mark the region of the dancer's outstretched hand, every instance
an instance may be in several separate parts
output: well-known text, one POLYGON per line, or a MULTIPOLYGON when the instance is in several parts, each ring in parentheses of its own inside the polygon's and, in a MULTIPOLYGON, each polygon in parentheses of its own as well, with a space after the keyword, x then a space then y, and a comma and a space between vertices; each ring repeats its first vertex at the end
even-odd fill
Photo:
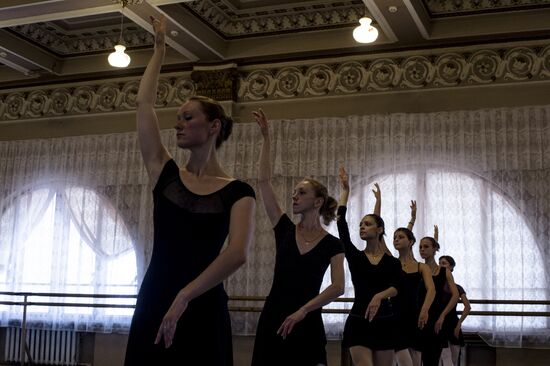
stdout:
POLYGON ((373 193, 377 201, 381 201, 381 192, 380 187, 378 183, 374 183, 375 189, 372 190, 373 193))
POLYGON ((267 118, 263 110, 261 108, 257 110, 259 111, 253 111, 252 114, 255 120, 259 126, 261 131, 262 135, 264 138, 269 136, 269 126, 267 118))
POLYGON ((411 218, 416 218, 416 214, 417 210, 416 200, 411 200, 411 206, 410 204, 411 212, 411 218))
POLYGON ((150 18, 155 34, 155 47, 165 47, 166 22, 166 18, 162 15, 159 19, 152 17, 154 16, 150 16, 150 18))
POLYGON ((350 190, 349 183, 349 178, 347 173, 344 167, 340 167, 339 170, 339 178, 341 186, 341 187, 344 191, 348 191, 350 190))
POLYGON ((172 344, 178 320, 186 309, 188 305, 188 301, 183 293, 180 291, 174 300, 172 304, 163 319, 159 329, 155 340, 155 344, 159 344, 163 338, 166 349, 169 348, 172 344))
POLYGON ((283 323, 280 327, 277 332, 277 334, 281 336, 282 336, 284 340, 288 334, 290 334, 296 324, 304 319, 307 314, 306 311, 301 308, 299 310, 287 317, 283 323))
POLYGON ((457 338, 458 339, 460 335, 461 327, 459 323, 455 328, 454 330, 454 334, 455 338, 457 338))
POLYGON ((423 329, 425 325, 426 325, 429 318, 429 315, 427 310, 424 310, 420 312, 420 313, 418 321, 418 327, 419 329, 423 329))
POLYGON ((367 309, 364 317, 370 321, 372 321, 376 315, 381 304, 381 299, 378 295, 374 295, 371 300, 367 307, 367 309))
POLYGON ((438 334, 441 330, 443 325, 444 319, 445 318, 441 317, 436 321, 434 328, 435 333, 438 334))

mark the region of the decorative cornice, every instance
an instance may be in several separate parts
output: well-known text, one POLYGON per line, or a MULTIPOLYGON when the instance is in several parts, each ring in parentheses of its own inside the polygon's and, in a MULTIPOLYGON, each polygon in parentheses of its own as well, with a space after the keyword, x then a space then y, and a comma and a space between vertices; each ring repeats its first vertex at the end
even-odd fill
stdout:
MULTIPOLYGON (((112 51, 113 46, 118 43, 120 35, 120 29, 97 29, 92 32, 87 31, 75 34, 65 34, 56 30, 51 23, 36 23, 12 27, 9 29, 20 35, 60 55, 78 55, 91 52, 112 51)), ((152 46, 154 42, 153 36, 146 30, 131 24, 124 27, 123 33, 123 42, 128 48, 135 47, 152 46)))
MULTIPOLYGON (((105 113, 106 112, 121 112, 135 110, 137 94, 140 80, 132 80, 119 83, 108 82, 97 85, 83 85, 76 87, 63 87, 48 89, 42 89, 30 91, 19 91, 4 95, 0 95, 0 120, 8 121, 22 119, 47 118, 76 115, 105 113)), ((195 85, 189 77, 182 77, 178 78, 163 78, 159 80, 156 105, 157 108, 177 107, 189 97, 195 94, 195 85)))
POLYGON ((318 63, 306 65, 264 69, 250 71, 242 76, 239 93, 239 101, 272 100, 290 98, 300 98, 393 91, 461 87, 542 80, 550 80, 550 45, 539 46, 473 50, 469 52, 447 52, 401 57, 393 57, 373 58, 336 63, 318 63))
MULTIPOLYGON (((293 99, 318 98, 411 90, 428 90, 448 88, 533 82, 550 80, 550 41, 544 44, 449 51, 397 55, 393 57, 369 56, 341 59, 335 61, 256 68, 250 66, 225 71, 223 79, 215 69, 211 74, 219 77, 204 77, 203 73, 188 74, 164 75, 159 82, 157 102, 158 109, 176 107, 199 90, 214 90, 228 96, 233 94, 234 87, 238 87, 237 96, 230 99, 239 103, 293 99)), ((139 78, 130 81, 96 83, 87 85, 57 87, 27 90, 16 90, 0 95, 0 121, 8 121, 76 115, 110 113, 135 110, 139 78)))
POLYGON ((305 5, 298 8, 285 5, 257 12, 236 11, 226 0, 204 0, 182 3, 182 6, 190 10, 196 14, 226 38, 242 37, 255 35, 298 30, 312 30, 335 27, 353 25, 364 14, 365 6, 361 1, 353 0, 347 0, 322 4, 305 5))
POLYGON ((423 0, 424 5, 432 15, 436 16, 459 15, 463 13, 469 14, 474 13, 492 12, 499 11, 506 11, 523 10, 527 8, 533 8, 550 7, 550 0, 455 0, 451 1, 431 0, 423 0))

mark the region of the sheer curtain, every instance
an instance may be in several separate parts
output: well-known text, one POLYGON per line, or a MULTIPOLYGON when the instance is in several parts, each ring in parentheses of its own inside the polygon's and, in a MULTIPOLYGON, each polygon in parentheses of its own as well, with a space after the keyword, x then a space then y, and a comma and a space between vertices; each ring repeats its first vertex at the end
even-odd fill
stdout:
MULTIPOLYGON (((65 293, 120 294, 135 294, 138 283, 137 259, 146 257, 144 243, 151 232, 146 217, 151 205, 148 199, 149 190, 133 135, 90 136, 43 140, 0 142, 0 291, 65 293)), ((133 309, 30 306, 27 315, 30 327, 59 327, 86 330, 108 331, 127 329, 133 309)), ((132 304, 134 300, 110 300, 72 297, 63 299, 55 297, 30 297, 29 301, 38 302, 42 301, 75 303, 82 302, 132 304)), ((22 308, 17 306, 2 306, 0 313, 0 325, 18 325, 22 317, 22 308)), ((23 300, 19 298, 6 297, 2 300, 23 300)))
MULTIPOLYGON (((346 166, 352 181, 352 196, 349 203, 348 219, 353 234, 363 214, 373 211, 372 183, 380 182, 383 193, 382 213, 387 225, 389 248, 394 228, 408 223, 410 199, 418 200, 419 210, 415 233, 418 238, 432 234, 434 224, 440 225, 442 254, 451 254, 457 261, 455 276, 471 298, 498 299, 549 299, 548 280, 550 221, 550 106, 531 107, 417 114, 397 114, 272 121, 274 186, 284 211, 291 212, 291 193, 295 184, 305 176, 312 176, 326 184, 334 197, 339 195, 337 175, 339 166, 346 166)), ((25 224, 12 213, 13 207, 22 207, 17 198, 41 188, 56 190, 55 199, 68 200, 63 207, 71 207, 60 215, 73 224, 81 251, 90 250, 95 256, 126 261, 125 255, 132 252, 137 274, 134 287, 139 285, 151 253, 152 243, 152 206, 151 191, 133 132, 121 134, 24 141, 0 142, 0 184, 2 223, 0 235, 0 252, 14 255, 20 251, 21 239, 14 236, 25 224), (81 192, 95 192, 85 200, 105 202, 101 211, 83 208, 81 192), (112 218, 103 227, 96 220, 98 211, 112 218), (118 241, 122 234, 130 239, 118 241), (70 191, 78 193, 67 198, 70 191), (111 232, 105 237, 102 230, 111 232)), ((270 289, 274 262, 273 233, 258 196, 256 240, 248 262, 225 282, 229 295, 266 295, 270 289)), ((472 316, 463 324, 466 328, 480 330, 492 344, 522 345, 549 344, 548 317, 480 317, 472 316)), ((229 173, 255 186, 262 138, 255 124, 243 123, 235 126, 232 138, 219 150, 219 159, 229 173)), ((101 292, 118 278, 130 289, 130 280, 114 269, 88 268, 82 276, 97 272, 98 284, 94 291, 101 292)), ((232 313, 234 333, 254 334, 258 314, 232 313)), ((185 153, 177 149, 173 130, 161 131, 164 142, 181 165, 185 160, 185 153)), ((327 331, 332 336, 340 336, 345 316, 326 316, 327 331)), ((3 261, 1 274, 4 288, 19 288, 5 282, 12 261, 3 261)), ((475 306, 474 310, 511 310, 507 307, 475 306)), ((512 310, 549 310, 545 307, 525 307, 512 310)), ((358 247, 364 246, 356 235, 353 239, 358 247)), ((33 205, 39 213, 42 198, 33 205)), ((346 296, 353 296, 353 289, 348 285, 346 296)), ((55 256, 63 256, 66 251, 56 250, 55 256)), ((101 322, 99 315, 88 319, 101 322)), ((328 230, 336 232, 333 224, 328 230)), ((100 314, 107 319, 112 315, 100 314)))

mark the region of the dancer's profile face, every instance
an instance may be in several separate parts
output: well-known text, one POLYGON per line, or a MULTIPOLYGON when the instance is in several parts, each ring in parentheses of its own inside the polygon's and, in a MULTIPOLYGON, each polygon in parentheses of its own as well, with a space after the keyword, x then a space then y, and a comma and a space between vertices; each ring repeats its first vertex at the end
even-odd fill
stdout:
POLYGON ((439 261, 439 265, 442 267, 448 268, 451 272, 453 269, 453 268, 446 258, 440 258, 439 261))
POLYGON ((407 236, 403 231, 395 231, 394 236, 393 244, 395 249, 400 250, 408 248, 412 245, 411 242, 407 236))
POLYGON ((360 232, 359 232, 361 240, 375 239, 380 235, 381 231, 377 225, 374 217, 368 215, 364 216, 360 223, 360 232))
POLYGON ((216 132, 212 127, 212 122, 209 121, 199 102, 191 100, 183 104, 178 111, 176 123, 175 127, 177 136, 177 143, 180 148, 191 148, 205 144, 216 132))
POLYGON ((314 189, 312 185, 307 181, 305 180, 300 182, 295 186, 294 191, 292 196, 293 204, 293 213, 296 214, 304 213, 306 211, 315 208, 317 201, 321 198, 316 197, 314 189))
POLYGON ((425 259, 429 258, 434 256, 436 250, 431 241, 427 239, 423 239, 420 241, 419 248, 419 253, 422 258, 425 259))

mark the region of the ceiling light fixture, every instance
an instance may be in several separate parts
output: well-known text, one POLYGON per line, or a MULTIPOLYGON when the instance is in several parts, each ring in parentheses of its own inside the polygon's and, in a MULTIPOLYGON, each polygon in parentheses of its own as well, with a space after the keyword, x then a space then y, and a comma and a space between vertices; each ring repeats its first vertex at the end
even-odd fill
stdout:
POLYGON ((116 52, 111 53, 108 57, 108 61, 111 66, 119 68, 124 68, 129 65, 131 60, 129 55, 124 52, 126 48, 122 43, 123 39, 123 22, 124 16, 123 11, 125 7, 128 3, 128 1, 122 0, 121 22, 120 31, 120 35, 118 43, 114 47, 116 52))
POLYGON ((372 43, 377 39, 378 35, 378 31, 375 27, 371 25, 372 19, 365 17, 360 18, 359 21, 360 25, 355 28, 353 32, 353 36, 356 41, 360 43, 372 43))

